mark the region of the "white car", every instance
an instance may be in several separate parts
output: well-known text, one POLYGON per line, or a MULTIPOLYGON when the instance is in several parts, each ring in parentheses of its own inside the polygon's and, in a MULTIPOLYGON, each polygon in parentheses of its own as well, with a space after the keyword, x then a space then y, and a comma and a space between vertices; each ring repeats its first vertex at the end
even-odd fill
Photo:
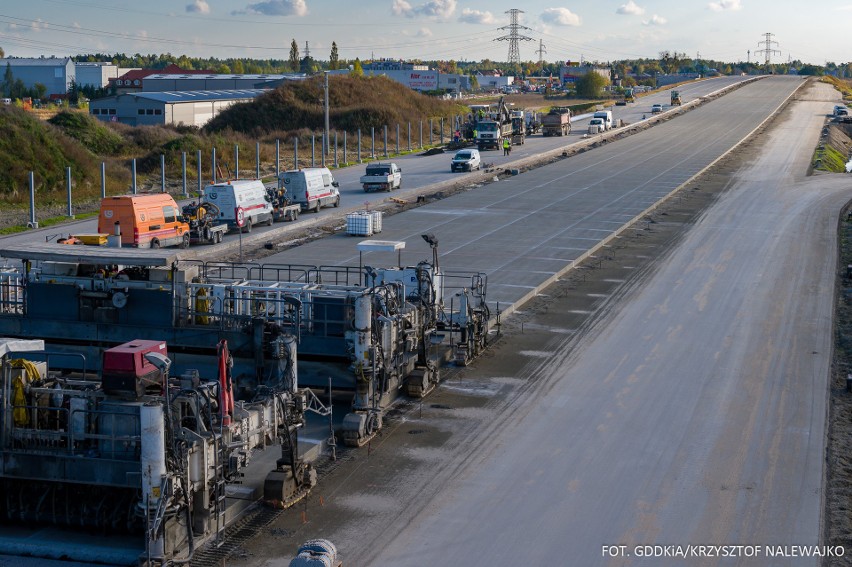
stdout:
POLYGON ((462 149, 456 153, 451 162, 451 172, 462 171, 471 171, 481 169, 481 161, 480 154, 478 149, 462 149))
POLYGON ((651 110, 652 114, 661 113, 663 110, 662 104, 654 104, 651 110))

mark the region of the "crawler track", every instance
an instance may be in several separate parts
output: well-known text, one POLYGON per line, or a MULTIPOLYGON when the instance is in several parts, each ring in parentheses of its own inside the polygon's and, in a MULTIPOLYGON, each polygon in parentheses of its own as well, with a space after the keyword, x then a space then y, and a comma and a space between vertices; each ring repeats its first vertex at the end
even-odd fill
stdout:
POLYGON ((248 542, 280 516, 284 510, 261 506, 248 513, 225 531, 224 541, 221 546, 217 546, 213 541, 195 553, 190 563, 191 567, 220 567, 228 557, 242 549, 243 544, 248 542))

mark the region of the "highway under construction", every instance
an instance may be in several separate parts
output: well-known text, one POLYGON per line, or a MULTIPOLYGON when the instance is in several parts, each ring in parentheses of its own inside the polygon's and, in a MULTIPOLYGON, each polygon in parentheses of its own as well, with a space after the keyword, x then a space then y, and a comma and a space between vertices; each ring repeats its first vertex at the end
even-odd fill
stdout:
MULTIPOLYGON (((317 484, 314 458, 327 458, 327 438, 311 450, 302 438, 313 413, 321 431, 325 420, 347 446, 363 446, 382 430, 383 417, 400 394, 422 399, 439 386, 442 366, 475 364, 504 320, 580 264, 603 254, 628 230, 641 229, 645 216, 737 145, 783 105, 803 82, 796 78, 774 77, 757 81, 654 128, 547 166, 474 186, 457 195, 386 218, 380 239, 363 240, 338 234, 246 264, 194 259, 181 253, 135 250, 88 250, 83 247, 0 243, 0 255, 9 260, 0 274, 0 336, 6 336, 3 380, 2 495, 8 521, 122 532, 130 550, 122 557, 151 565, 188 560, 201 548, 221 541, 248 499, 262 500, 269 506, 288 507, 303 499, 317 484), (332 396, 350 406, 342 418, 330 419, 332 396), (245 481, 256 464, 266 467, 254 489, 245 481), (264 449, 278 458, 273 464, 257 456, 264 449)), ((0 551, 34 553, 8 541, 0 541, 0 551)), ((77 557, 91 562, 97 552, 77 557)))

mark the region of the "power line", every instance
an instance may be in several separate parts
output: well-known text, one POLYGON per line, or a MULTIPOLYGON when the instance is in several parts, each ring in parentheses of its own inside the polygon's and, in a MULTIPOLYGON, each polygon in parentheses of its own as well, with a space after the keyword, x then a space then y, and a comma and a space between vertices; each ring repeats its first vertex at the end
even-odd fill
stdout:
POLYGON ((536 52, 539 56, 539 67, 541 68, 543 65, 543 54, 547 53, 546 48, 545 50, 546 46, 542 43, 544 42, 541 38, 539 41, 539 48, 536 52))
MULTIPOLYGON (((261 50, 277 52, 285 52, 289 50, 289 46, 282 47, 271 45, 258 46, 254 45, 222 44, 180 40, 151 36, 136 36, 131 34, 80 27, 69 26, 52 22, 42 21, 51 31, 91 37, 104 37, 146 43, 198 47, 261 50)), ((472 36, 483 36, 493 34, 493 29, 473 34, 468 34, 449 36, 443 39, 439 38, 431 38, 421 41, 412 41, 396 44, 345 46, 338 46, 341 53, 374 48, 381 48, 386 49, 424 45, 434 46, 436 42, 442 42, 448 44, 469 44, 472 36)), ((28 43, 34 46, 42 45, 50 47, 62 47, 70 49, 80 49, 80 45, 68 45, 46 41, 30 40, 9 35, 0 35, 8 40, 18 40, 22 43, 28 43)), ((30 22, 34 20, 0 14, 0 22, 6 19, 9 23, 30 22)))
POLYGON ((765 54, 765 65, 769 66, 770 62, 770 58, 772 54, 781 54, 781 52, 772 48, 772 44, 778 45, 777 41, 771 40, 774 34, 767 32, 764 40, 758 42, 758 46, 765 45, 764 49, 759 49, 755 51, 756 56, 761 53, 765 54))
POLYGON ((518 41, 533 41, 533 38, 519 34, 520 30, 527 30, 532 31, 530 27, 523 26, 518 23, 518 16, 524 11, 517 9, 510 9, 504 13, 509 15, 510 21, 510 25, 499 28, 501 30, 509 30, 508 34, 495 39, 495 41, 509 41, 509 47, 508 60, 509 64, 520 64, 520 59, 518 41))

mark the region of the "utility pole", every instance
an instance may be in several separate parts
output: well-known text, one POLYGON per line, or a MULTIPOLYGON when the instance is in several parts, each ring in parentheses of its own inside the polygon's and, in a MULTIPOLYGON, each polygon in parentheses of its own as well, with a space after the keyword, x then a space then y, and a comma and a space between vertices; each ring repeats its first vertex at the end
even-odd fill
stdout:
POLYGON ((329 137, 330 132, 329 119, 329 71, 324 71, 324 139, 323 150, 325 156, 329 154, 329 137))
POLYGON ((756 54, 764 53, 765 57, 765 64, 767 67, 770 63, 770 58, 772 54, 781 54, 781 52, 772 48, 772 44, 778 45, 778 42, 773 40, 772 38, 774 34, 768 32, 763 35, 765 35, 765 39, 759 42, 758 41, 758 46, 765 45, 765 48, 756 50, 756 54))
POLYGON ((305 59, 310 59, 310 52, 309 47, 309 43, 306 39, 305 55, 305 59))
POLYGON ((501 30, 508 30, 508 34, 495 39, 495 41, 509 41, 508 63, 513 64, 520 64, 520 58, 518 44, 519 41, 533 41, 533 38, 527 36, 521 35, 520 30, 527 30, 532 31, 531 28, 518 24, 518 16, 524 12, 518 9, 510 9, 504 13, 509 15, 510 21, 510 25, 497 28, 501 30))
POLYGON ((539 56, 539 68, 543 70, 543 54, 547 53, 542 39, 541 38, 539 44, 540 42, 539 48, 536 52, 539 56))
POLYGON ((750 49, 748 50, 747 51, 747 62, 750 63, 750 53, 751 53, 750 49))

